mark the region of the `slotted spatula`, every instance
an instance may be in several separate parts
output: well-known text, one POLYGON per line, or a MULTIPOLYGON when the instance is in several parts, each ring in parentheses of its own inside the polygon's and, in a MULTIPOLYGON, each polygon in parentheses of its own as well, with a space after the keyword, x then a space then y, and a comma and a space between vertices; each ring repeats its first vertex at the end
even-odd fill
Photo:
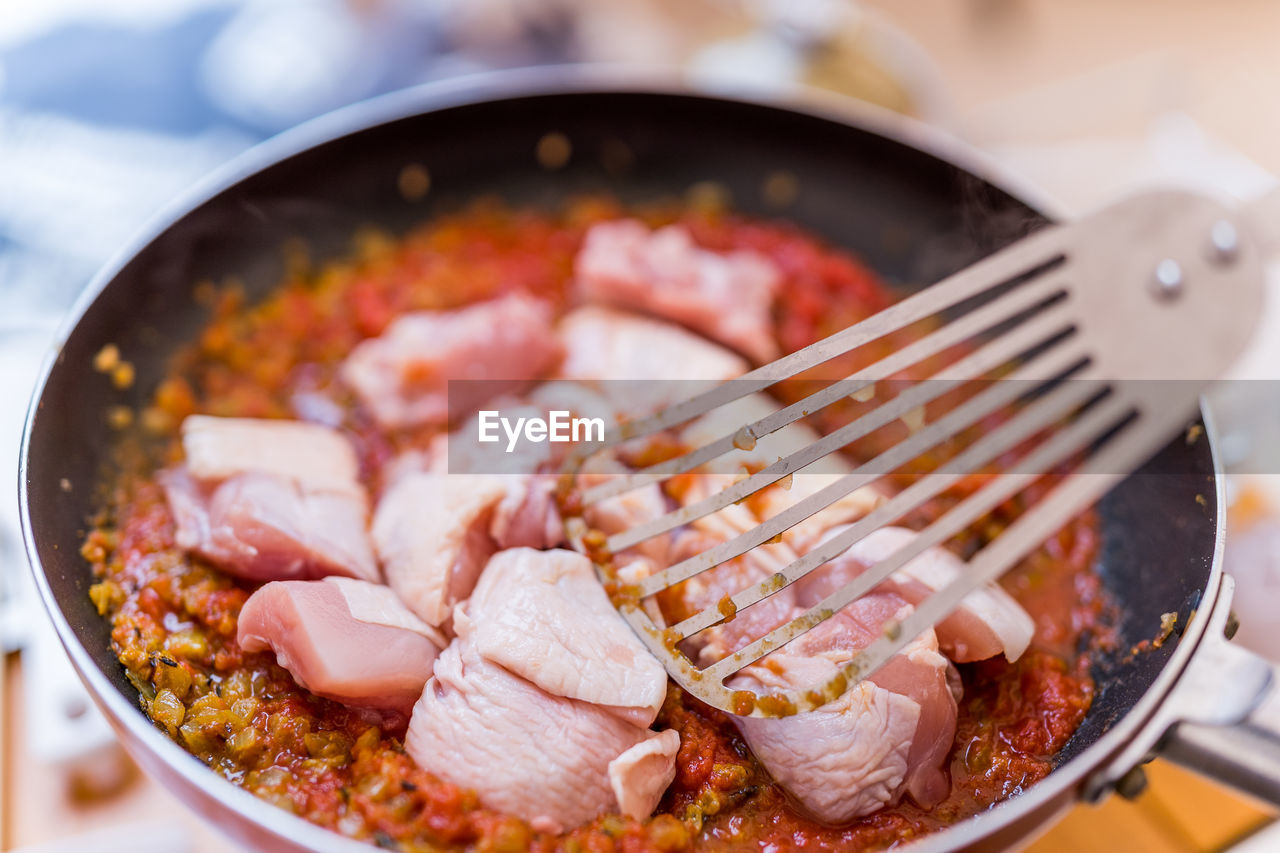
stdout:
POLYGON ((837 698, 953 610, 967 594, 997 579, 1186 427, 1206 384, 1221 375, 1243 348, 1263 304, 1263 251, 1280 232, 1280 194, 1275 193, 1239 212, 1194 194, 1166 190, 1130 198, 1072 224, 1049 227, 835 335, 660 412, 622 425, 575 459, 666 431, 926 320, 937 324, 873 363, 710 443, 640 470, 583 487, 574 503, 586 508, 630 490, 686 474, 847 397, 865 401, 871 385, 949 351, 963 355, 842 427, 700 500, 607 538, 571 524, 571 538, 594 559, 622 614, 683 689, 714 707, 739 715, 770 716, 807 711, 837 698), (891 622, 826 685, 767 696, 725 686, 734 673, 802 635, 881 583, 920 553, 953 537, 1051 471, 1065 474, 969 560, 961 578, 924 599, 901 623, 891 622), (986 431, 934 470, 891 495, 858 521, 774 574, 671 626, 656 623, 645 602, 659 593, 767 543, 844 496, 889 474, 976 425, 986 431), (679 649, 682 642, 789 586, 878 528, 894 523, 964 479, 997 463, 1001 470, 954 504, 905 545, 797 617, 701 668, 679 649), (623 588, 612 574, 611 556, 724 509, 862 438, 901 419, 914 424, 905 436, 849 473, 755 527, 623 588), (929 424, 919 422, 924 407, 968 386, 970 394, 929 424))

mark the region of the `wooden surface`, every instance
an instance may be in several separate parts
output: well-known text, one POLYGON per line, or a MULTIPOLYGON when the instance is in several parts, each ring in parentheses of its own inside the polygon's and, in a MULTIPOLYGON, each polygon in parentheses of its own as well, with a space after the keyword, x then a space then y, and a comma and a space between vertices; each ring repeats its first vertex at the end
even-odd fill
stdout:
POLYGON ((1125 850, 1131 853, 1206 853, 1223 849, 1270 822, 1270 812, 1232 792, 1168 762, 1157 760, 1146 767, 1150 787, 1136 800, 1131 802, 1118 797, 1111 797, 1098 806, 1077 805, 1066 817, 1030 846, 1029 853, 1075 853, 1079 851, 1105 849, 1125 850))

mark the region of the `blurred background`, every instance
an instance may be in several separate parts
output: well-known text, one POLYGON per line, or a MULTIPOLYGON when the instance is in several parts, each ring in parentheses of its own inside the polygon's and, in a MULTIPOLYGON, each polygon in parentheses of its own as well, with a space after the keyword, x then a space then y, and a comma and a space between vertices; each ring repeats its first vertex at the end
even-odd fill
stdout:
MULTIPOLYGON (((1151 183, 1190 185, 1244 199, 1269 188, 1280 169, 1280 51, 1280 5, 1271 0, 864 0, 16 0, 0 0, 0 401, 0 484, 14 483, 22 409, 55 325, 95 271, 150 217, 208 172, 258 141, 330 109, 405 86, 495 68, 578 62, 626 62, 682 68, 692 79, 817 86, 918 117, 980 147, 1069 216, 1151 183)), ((131 766, 77 684, 27 587, 11 484, 0 489, 0 640, 6 660, 0 684, 0 849, 69 850, 227 851, 233 849, 131 766)), ((1115 797, 1101 807, 1080 807, 1032 848, 1039 853, 1093 848, 1100 838, 1134 851, 1274 850, 1280 842, 1268 829, 1271 813, 1158 761, 1148 768, 1149 786, 1130 801, 1115 797)), ((1223 399, 1232 509, 1227 567, 1239 578, 1240 641, 1280 659, 1280 489, 1255 461, 1273 447, 1258 443, 1260 407, 1223 399)), ((1280 352, 1280 277, 1275 275, 1267 330, 1236 372, 1239 378, 1274 378, 1280 352)))

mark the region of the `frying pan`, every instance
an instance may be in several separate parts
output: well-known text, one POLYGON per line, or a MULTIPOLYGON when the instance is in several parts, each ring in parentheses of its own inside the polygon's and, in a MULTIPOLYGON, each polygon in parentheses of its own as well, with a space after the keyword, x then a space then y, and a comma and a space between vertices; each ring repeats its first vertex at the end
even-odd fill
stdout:
MULTIPOLYGON (((138 762, 193 808, 245 845, 281 850, 362 851, 369 850, 268 805, 218 777, 149 723, 108 644, 108 627, 89 601, 90 572, 78 553, 113 436, 104 414, 111 405, 143 403, 165 371, 168 359, 206 320, 191 295, 194 282, 235 275, 252 297, 264 294, 283 275, 282 243, 301 238, 320 260, 346 252, 355 228, 372 223, 395 232, 482 194, 496 194, 516 204, 554 204, 573 193, 603 189, 631 202, 679 195, 698 182, 714 181, 728 190, 738 211, 787 219, 860 256, 886 279, 907 288, 933 281, 1049 222, 1043 206, 963 145, 901 117, 811 94, 695 90, 678 80, 618 71, 553 69, 499 74, 404 92, 330 115, 258 147, 153 225, 96 278, 69 321, 33 399, 24 435, 19 486, 27 551, 45 603, 74 665, 138 762), (90 370, 93 355, 111 342, 137 367, 137 382, 122 393, 90 370), (539 139, 551 131, 567 136, 573 155, 562 169, 548 170, 533 156, 539 139), (428 167, 432 189, 422 201, 408 201, 397 189, 397 177, 408 163, 428 167), (762 184, 780 169, 793 175, 800 192, 785 211, 770 206, 762 184)), ((1253 710, 1269 689, 1271 666, 1227 643, 1224 632, 1232 582, 1221 574, 1222 495, 1209 423, 1206 440, 1175 442, 1103 500, 1100 572, 1121 613, 1119 653, 1097 663, 1094 706, 1047 778, 1018 796, 918 843, 921 850, 1002 849, 1026 840, 1075 800, 1135 788, 1135 768, 1157 747, 1261 796, 1280 802, 1280 742, 1266 713, 1253 710), (1185 630, 1158 649, 1130 656, 1128 646, 1155 635, 1162 614, 1174 611, 1185 630)))

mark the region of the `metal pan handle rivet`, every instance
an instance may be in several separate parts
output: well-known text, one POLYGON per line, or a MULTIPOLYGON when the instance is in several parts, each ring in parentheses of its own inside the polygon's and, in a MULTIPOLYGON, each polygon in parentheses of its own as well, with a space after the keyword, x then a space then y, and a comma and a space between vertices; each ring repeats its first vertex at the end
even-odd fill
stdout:
POLYGON ((1214 262, 1224 265, 1232 263, 1238 257, 1239 249, 1239 234, 1234 224, 1228 220, 1222 218, 1213 224, 1210 231, 1210 257, 1214 262))
POLYGON ((1141 766, 1135 766, 1125 773, 1115 784, 1115 793, 1127 800, 1133 800, 1140 796, 1148 788, 1148 782, 1145 772, 1141 766))
POLYGON ((1167 257, 1157 265, 1152 283, 1152 290, 1158 298, 1166 300, 1175 298, 1181 294, 1184 284, 1183 273, 1180 265, 1177 261, 1167 257))

